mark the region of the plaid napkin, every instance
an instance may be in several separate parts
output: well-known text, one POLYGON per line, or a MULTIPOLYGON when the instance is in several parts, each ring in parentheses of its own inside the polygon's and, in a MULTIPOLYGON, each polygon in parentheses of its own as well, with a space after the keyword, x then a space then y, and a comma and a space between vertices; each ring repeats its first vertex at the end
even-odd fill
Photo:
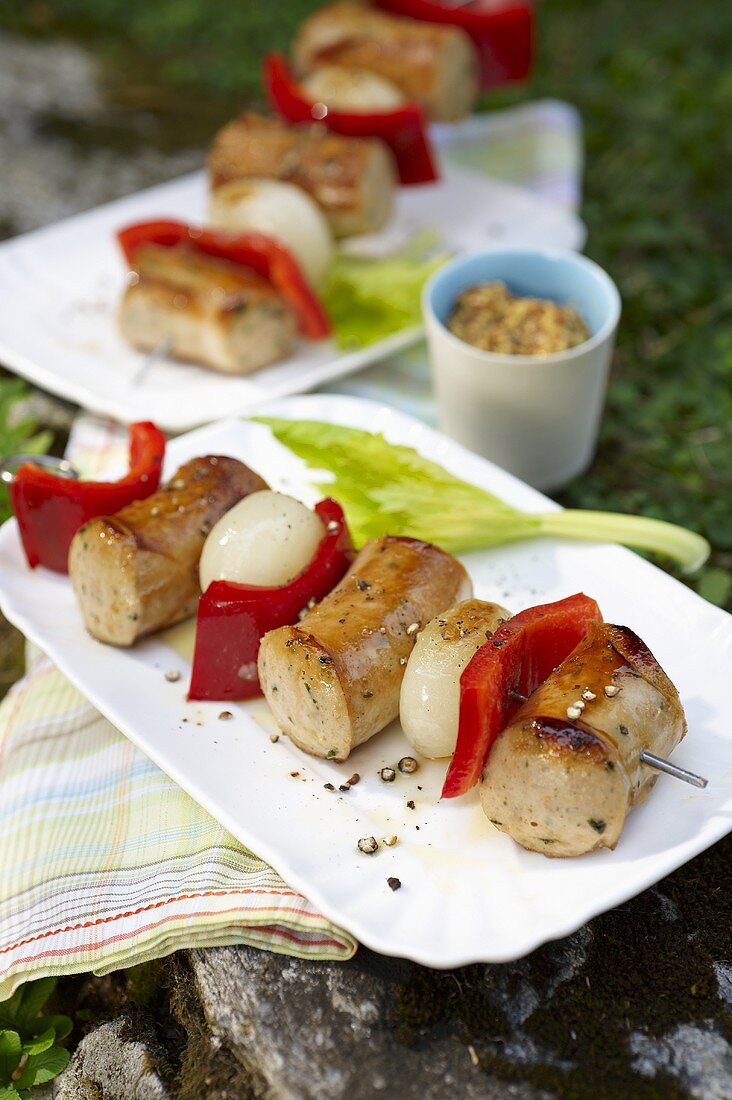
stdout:
POLYGON ((97 975, 165 955, 180 948, 245 943, 297 956, 324 959, 348 959, 357 950, 355 940, 322 917, 304 897, 289 888, 273 870, 237 842, 91 706, 40 653, 34 653, 26 677, 1 705, 0 722, 2 844, 0 850, 0 1000, 10 996, 18 983, 29 978, 93 970, 97 975))
MULTIPOLYGON (((41 653, 30 652, 28 673, 0 706, 0 1000, 10 996, 17 985, 31 978, 91 971, 101 974, 186 948, 245 943, 296 956, 323 959, 348 959, 358 947, 352 936, 331 924, 269 867, 240 844, 112 726, 63 677, 41 653)), ((444 136, 447 158, 530 188, 555 201, 576 205, 580 188, 581 138, 578 116, 571 107, 553 100, 483 116, 457 137, 444 136)), ((327 388, 391 403, 428 421, 434 419, 423 352, 416 349, 327 388)), ((126 461, 126 431, 112 422, 82 415, 75 423, 68 451, 85 476, 118 476, 126 461)))

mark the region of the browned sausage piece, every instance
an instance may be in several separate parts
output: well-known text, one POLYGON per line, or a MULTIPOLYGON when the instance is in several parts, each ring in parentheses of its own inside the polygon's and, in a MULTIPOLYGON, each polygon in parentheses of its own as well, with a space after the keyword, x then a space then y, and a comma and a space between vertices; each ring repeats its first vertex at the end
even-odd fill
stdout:
POLYGON ((296 38, 293 50, 296 63, 301 73, 308 74, 323 65, 334 65, 356 70, 362 69, 376 73, 394 84, 408 99, 422 104, 431 119, 448 121, 461 118, 470 111, 478 94, 478 55, 472 39, 459 27, 396 17, 366 5, 345 0, 319 9, 304 21, 296 38))
POLYGON ((667 757, 686 733, 686 722, 677 691, 644 643, 629 628, 596 622, 577 648, 531 696, 494 744, 486 764, 480 793, 483 810, 496 826, 526 848, 551 856, 576 856, 600 847, 615 848, 629 809, 647 796, 658 774, 638 760, 643 749, 667 757))
POLYGON ((194 614, 200 593, 198 567, 205 538, 216 521, 243 497, 268 487, 264 480, 237 459, 221 456, 204 456, 185 463, 166 486, 144 500, 133 503, 112 516, 99 517, 88 522, 74 535, 69 554, 69 573, 87 629, 98 640, 120 646, 130 646, 139 638, 194 614))
POLYGON ((438 613, 471 594, 470 581, 461 562, 435 546, 418 540, 388 536, 369 542, 359 553, 348 573, 336 588, 296 626, 284 627, 264 635, 259 654, 259 673, 263 691, 279 725, 295 744, 316 756, 345 760, 354 747, 364 742, 397 717, 401 680, 419 629, 438 613))
POLYGON ((120 307, 118 321, 123 336, 139 349, 152 350, 169 342, 171 355, 229 374, 244 375, 285 357, 297 341, 297 324, 295 315, 271 284, 250 269, 182 247, 167 247, 150 244, 140 248, 135 257, 136 280, 127 285, 120 307))
POLYGON ((369 138, 350 138, 330 133, 321 125, 292 125, 248 112, 224 126, 216 135, 209 152, 208 165, 213 189, 232 180, 271 178, 289 181, 305 190, 321 207, 335 236, 340 237, 376 231, 384 225, 391 214, 396 185, 396 170, 391 152, 381 140, 369 138))

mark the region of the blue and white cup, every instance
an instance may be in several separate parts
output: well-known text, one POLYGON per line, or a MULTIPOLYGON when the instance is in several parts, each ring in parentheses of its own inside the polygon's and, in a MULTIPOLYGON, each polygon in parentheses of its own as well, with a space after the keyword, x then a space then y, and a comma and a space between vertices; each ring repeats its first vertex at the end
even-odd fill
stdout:
POLYGON ((612 280, 597 264, 576 252, 547 248, 513 248, 463 254, 441 267, 425 285, 422 305, 441 430, 538 489, 557 489, 588 468, 595 452, 610 365, 621 308, 620 294, 612 280), (590 334, 589 340, 567 350, 543 356, 497 354, 467 344, 448 329, 447 323, 458 295, 471 286, 501 280, 514 294, 542 298, 573 307, 582 315, 590 334))

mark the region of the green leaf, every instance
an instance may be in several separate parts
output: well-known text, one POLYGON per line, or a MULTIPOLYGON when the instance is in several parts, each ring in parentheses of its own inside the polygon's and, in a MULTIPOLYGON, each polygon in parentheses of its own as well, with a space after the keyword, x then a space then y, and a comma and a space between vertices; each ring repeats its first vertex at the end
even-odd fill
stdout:
POLYGON ((722 568, 710 566, 704 570, 699 579, 697 586, 698 594, 710 602, 720 607, 724 607, 732 593, 732 573, 722 568))
POLYGON ((23 994, 24 986, 20 986, 10 999, 0 1003, 0 1030, 4 1028, 14 1029, 17 1024, 17 1015, 21 1007, 23 994))
POLYGON ((2 1030, 0 1034, 0 1081, 4 1084, 10 1084, 14 1073, 18 1066, 23 1053, 20 1035, 14 1030, 2 1030))
POLYGON ((22 1096, 14 1087, 8 1086, 0 1085, 0 1100, 21 1100, 22 1096))
POLYGON ((51 1014, 40 1017, 39 1023, 46 1027, 55 1029, 55 1039, 59 1042, 65 1039, 71 1033, 73 1026, 73 1022, 71 1018, 65 1015, 57 1014, 51 1014))
POLYGON ((20 1005, 16 1012, 16 1018, 21 1031, 33 1026, 43 1006, 51 996, 57 984, 57 978, 47 977, 28 983, 21 988, 22 995, 20 1005))
POLYGON ((321 295, 323 303, 334 327, 336 341, 342 348, 357 348, 366 346, 402 330, 421 325, 421 291, 427 279, 447 259, 446 255, 424 258, 424 254, 433 250, 434 240, 423 235, 400 255, 382 259, 370 259, 339 254, 333 263, 321 295))
POLYGON ((277 439, 314 469, 332 474, 331 480, 316 480, 317 489, 336 498, 342 504, 356 545, 387 534, 416 537, 435 543, 451 552, 462 552, 547 535, 596 541, 612 541, 665 554, 689 571, 699 568, 707 558, 710 546, 704 538, 679 526, 649 517, 577 510, 558 511, 541 514, 521 512, 489 492, 463 481, 409 447, 389 443, 382 435, 323 422, 256 417, 254 421, 268 425, 277 439))
POLYGON ((39 1054, 29 1057, 16 1083, 19 1089, 27 1088, 48 1082, 57 1076, 66 1066, 71 1058, 68 1050, 55 1046, 39 1054))
MULTIPOLYGON (((46 453, 53 439, 51 432, 36 432, 37 425, 35 418, 18 416, 19 404, 27 397, 29 390, 21 379, 0 377, 0 458, 15 453, 46 453)), ((6 486, 0 482, 0 522, 4 521, 10 514, 9 498, 6 486)), ((6 1018, 4 1011, 1 1018, 6 1018)))
POLYGON ((55 1029, 50 1027, 35 1038, 30 1038, 24 1041, 22 1045, 23 1051, 29 1055, 35 1055, 43 1052, 53 1046, 56 1039, 55 1029))

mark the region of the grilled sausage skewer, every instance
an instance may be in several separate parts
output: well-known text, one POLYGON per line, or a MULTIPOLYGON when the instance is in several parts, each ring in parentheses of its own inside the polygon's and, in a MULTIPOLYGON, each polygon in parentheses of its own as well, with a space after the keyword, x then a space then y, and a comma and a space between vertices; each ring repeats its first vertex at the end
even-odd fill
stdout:
POLYGON ((615 847, 630 807, 646 798, 658 775, 640 758, 645 749, 665 757, 683 738, 687 728, 677 691, 643 642, 627 628, 596 622, 570 656, 536 689, 496 740, 486 763, 480 794, 484 813, 525 848, 553 856, 579 855, 599 847, 615 847))
POLYGON ((314 199, 323 211, 335 236, 340 237, 376 231, 384 225, 391 214, 396 184, 396 169, 390 149, 377 138, 351 138, 331 133, 319 125, 290 125, 280 120, 267 118, 248 112, 224 126, 215 137, 207 158, 212 191, 231 181, 271 178, 288 181, 300 187, 314 199))
POLYGON ((470 581, 464 568, 454 557, 431 544, 409 538, 388 536, 371 541, 361 550, 348 573, 335 589, 296 626, 286 626, 264 635, 259 652, 259 678, 265 696, 281 729, 300 747, 314 755, 341 760, 398 716, 400 689, 406 664, 420 628, 436 615, 470 593, 470 581))
MULTIPOLYGON (((166 247, 150 243, 139 248, 134 257, 135 277, 127 286, 120 305, 119 324, 123 336, 136 347, 156 353, 163 344, 178 358, 202 364, 222 373, 244 375, 281 358, 291 350, 297 338, 297 323, 293 312, 273 287, 250 269, 182 247, 166 247)), ((151 356, 142 367, 151 365, 151 356)))
MULTIPOLYGON (((640 761, 648 766, 687 783, 702 790, 708 786, 708 779, 672 763, 672 762, 647 750, 643 750, 640 755, 640 761)), ((518 701, 524 703, 528 700, 529 696, 513 690, 509 693, 518 701)))
POLYGON ((340 66, 348 70, 365 70, 386 79, 408 99, 422 104, 431 119, 446 121, 459 119, 469 112, 478 94, 478 55, 474 43, 462 29, 452 25, 429 23, 387 14, 366 5, 346 0, 318 9, 303 22, 294 44, 294 58, 299 71, 306 76, 322 66, 340 66))
POLYGON ((74 535, 69 554, 69 574, 88 631, 98 640, 120 646, 131 646, 137 639, 163 627, 170 626, 194 613, 200 592, 198 564, 205 538, 215 522, 237 502, 254 491, 268 488, 266 482, 237 459, 222 456, 204 456, 185 463, 166 486, 145 499, 133 503, 111 516, 102 516, 88 522, 74 535))

